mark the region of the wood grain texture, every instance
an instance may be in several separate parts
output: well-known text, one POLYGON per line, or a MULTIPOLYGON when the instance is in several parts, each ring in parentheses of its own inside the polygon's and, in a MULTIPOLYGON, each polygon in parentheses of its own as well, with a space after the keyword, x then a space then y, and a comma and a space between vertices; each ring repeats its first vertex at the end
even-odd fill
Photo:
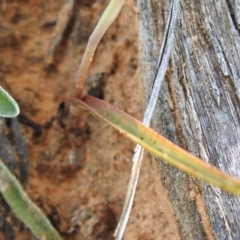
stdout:
MULTIPOLYGON (((196 0, 192 1, 182 0, 180 4, 180 13, 175 33, 175 41, 172 56, 159 99, 152 124, 153 128, 174 142, 182 146, 195 155, 214 165, 222 170, 240 178, 240 118, 239 114, 240 106, 240 70, 239 1, 214 1, 208 0, 204 1, 196 0)), ((161 175, 164 186, 168 189, 175 213, 181 239, 240 239, 240 228, 239 224, 240 208, 239 199, 217 189, 189 177, 168 165, 161 162, 161 175)), ((151 0, 151 1, 138 0, 140 37, 142 53, 141 58, 142 78, 144 82, 147 96, 149 94, 153 78, 164 26, 170 1, 151 0)))

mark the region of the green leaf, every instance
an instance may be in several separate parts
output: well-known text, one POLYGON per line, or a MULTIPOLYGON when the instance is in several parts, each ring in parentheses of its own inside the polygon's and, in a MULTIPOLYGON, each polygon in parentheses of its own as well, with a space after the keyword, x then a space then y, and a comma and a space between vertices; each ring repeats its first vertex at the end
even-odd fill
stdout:
POLYGON ((37 239, 41 240, 45 239, 46 240, 62 240, 61 236, 53 226, 44 214, 32 201, 28 196, 21 185, 16 178, 8 169, 0 159, 0 191, 5 200, 12 210, 15 215, 25 224, 27 225, 37 239))
POLYGON ((16 101, 10 96, 8 92, 6 92, 1 86, 0 88, 0 115, 1 117, 5 117, 9 118, 16 117, 19 113, 20 112, 19 107, 16 101))
POLYGON ((206 163, 200 159, 192 155, 183 149, 174 144, 170 141, 151 129, 142 124, 141 122, 113 106, 105 102, 90 96, 86 96, 82 98, 82 101, 74 98, 74 103, 85 108, 95 115, 102 119, 116 129, 126 137, 143 147, 151 153, 188 174, 192 176, 205 181, 233 194, 240 195, 240 180, 222 172, 209 164, 206 163))

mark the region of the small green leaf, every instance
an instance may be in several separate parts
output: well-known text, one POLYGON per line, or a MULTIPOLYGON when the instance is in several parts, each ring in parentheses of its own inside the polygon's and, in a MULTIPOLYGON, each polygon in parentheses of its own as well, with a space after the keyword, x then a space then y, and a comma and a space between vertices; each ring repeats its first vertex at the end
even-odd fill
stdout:
POLYGON ((16 101, 1 87, 0 88, 0 115, 1 117, 5 117, 9 118, 16 117, 19 113, 20 112, 19 107, 16 101))

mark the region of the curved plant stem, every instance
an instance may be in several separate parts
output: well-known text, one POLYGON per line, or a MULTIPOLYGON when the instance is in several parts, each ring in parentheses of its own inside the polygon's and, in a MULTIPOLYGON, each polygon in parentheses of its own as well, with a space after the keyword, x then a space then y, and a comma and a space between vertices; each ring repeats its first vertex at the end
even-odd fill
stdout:
MULTIPOLYGON (((174 38, 174 33, 177 19, 179 10, 179 0, 173 0, 170 5, 167 21, 165 28, 157 63, 156 68, 156 72, 152 87, 148 101, 147 106, 144 113, 143 122, 144 125, 149 126, 152 118, 153 112, 155 108, 158 97, 168 66, 170 55, 171 55, 174 38)), ((114 234, 115 240, 122 240, 127 224, 132 206, 137 184, 142 161, 143 149, 141 146, 137 145, 135 149, 135 153, 133 157, 133 163, 132 167, 126 195, 122 213, 117 227, 114 234)))
POLYGON ((79 67, 78 73, 75 86, 75 97, 80 99, 81 97, 83 88, 87 74, 89 66, 91 62, 96 49, 101 39, 106 31, 116 18, 118 15, 125 1, 126 0, 111 0, 100 19, 92 34, 89 39, 86 49, 84 53, 82 61, 79 67))
POLYGON ((142 146, 138 145, 137 145, 135 149, 134 155, 132 160, 133 162, 132 169, 131 167, 131 172, 128 184, 127 191, 125 198, 124 204, 121 216, 114 234, 115 239, 118 240, 122 239, 122 238, 124 234, 125 230, 129 217, 134 199, 136 189, 138 181, 138 179, 140 171, 143 158, 143 154, 144 150, 142 146))
POLYGON ((31 231, 37 239, 42 240, 60 240, 62 239, 60 235, 51 224, 47 218, 42 212, 29 198, 16 178, 7 168, 0 159, 0 190, 5 200, 10 207, 14 214, 27 226, 28 226, 31 231))

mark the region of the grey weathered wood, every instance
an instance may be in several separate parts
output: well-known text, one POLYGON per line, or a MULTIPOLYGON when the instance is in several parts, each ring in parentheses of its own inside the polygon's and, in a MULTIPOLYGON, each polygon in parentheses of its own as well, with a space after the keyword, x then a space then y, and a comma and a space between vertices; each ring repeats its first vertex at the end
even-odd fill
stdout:
MULTIPOLYGON (((176 30, 174 48, 165 81, 162 88, 152 124, 153 128, 174 142, 180 145, 197 156, 236 177, 240 177, 240 87, 240 49, 239 22, 240 16, 239 9, 240 3, 236 0, 225 1, 197 0, 191 1, 181 0, 180 5, 180 13, 176 30)), ((161 175, 164 186, 168 189, 175 213, 181 239, 240 239, 240 203, 239 199, 217 189, 189 177, 168 165, 161 162, 161 175)), ((150 0, 151 1, 138 0, 140 37, 142 53, 141 61, 142 65, 142 77, 146 91, 146 97, 149 94, 155 72, 158 53, 170 1, 150 0)))

